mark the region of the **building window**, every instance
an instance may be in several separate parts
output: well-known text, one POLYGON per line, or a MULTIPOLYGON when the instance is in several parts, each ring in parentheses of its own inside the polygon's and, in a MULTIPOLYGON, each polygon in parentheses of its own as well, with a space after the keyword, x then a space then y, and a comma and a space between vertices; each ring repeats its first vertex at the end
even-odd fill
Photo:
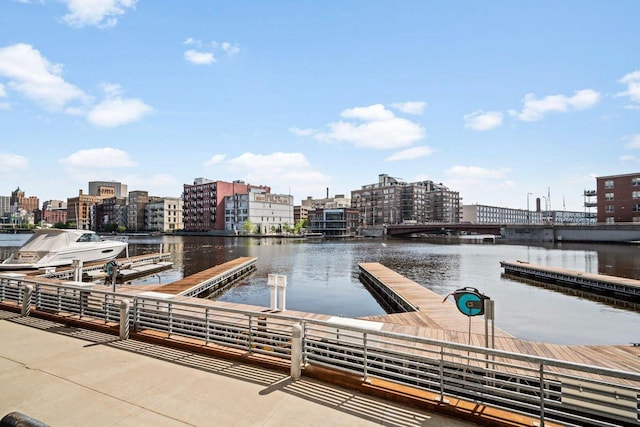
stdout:
POLYGON ((609 213, 613 213, 614 211, 614 207, 611 205, 607 205, 605 211, 605 212, 609 213))
POLYGON ((614 188, 614 181, 612 180, 605 180, 604 184, 604 188, 611 189, 609 188, 614 188))
POLYGON ((607 217, 606 220, 606 224, 614 224, 615 222, 613 217, 607 217))
POLYGON ((613 200, 614 198, 614 193, 605 193, 605 200, 613 200))
POLYGON ((633 191, 632 194, 632 198, 635 199, 640 199, 640 191, 633 191))
POLYGON ((633 177, 631 181, 632 186, 640 186, 640 177, 633 177))

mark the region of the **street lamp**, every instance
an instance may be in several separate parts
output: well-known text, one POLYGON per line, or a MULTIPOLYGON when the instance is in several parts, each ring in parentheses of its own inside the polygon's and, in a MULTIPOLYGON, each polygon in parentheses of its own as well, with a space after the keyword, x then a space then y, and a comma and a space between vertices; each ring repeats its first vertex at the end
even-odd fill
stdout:
POLYGON ((527 192, 527 224, 530 224, 530 215, 529 200, 529 196, 533 194, 529 192, 528 194, 527 192))

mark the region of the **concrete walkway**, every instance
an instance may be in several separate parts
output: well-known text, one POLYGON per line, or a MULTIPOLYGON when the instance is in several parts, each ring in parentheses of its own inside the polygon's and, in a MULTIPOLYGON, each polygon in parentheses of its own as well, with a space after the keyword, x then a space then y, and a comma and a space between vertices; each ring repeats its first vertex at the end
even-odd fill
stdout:
POLYGON ((407 407, 304 378, 293 383, 286 374, 252 366, 131 340, 120 341, 114 336, 30 317, 23 318, 14 313, 0 310, 0 418, 13 411, 17 411, 51 426, 329 426, 376 426, 407 427, 472 426, 473 424, 407 407))

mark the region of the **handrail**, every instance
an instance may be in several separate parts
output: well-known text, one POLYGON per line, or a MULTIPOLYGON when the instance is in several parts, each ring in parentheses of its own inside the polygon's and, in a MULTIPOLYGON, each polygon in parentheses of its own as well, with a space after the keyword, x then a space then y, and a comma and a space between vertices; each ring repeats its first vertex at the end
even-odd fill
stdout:
POLYGON ((203 341, 291 360, 292 326, 302 325, 302 357, 306 364, 315 364, 358 374, 364 378, 379 378, 433 392, 440 395, 461 398, 538 417, 540 421, 551 420, 569 425, 591 423, 595 425, 640 425, 640 373, 566 361, 427 338, 370 328, 283 314, 216 306, 197 302, 175 300, 175 296, 150 293, 129 294, 93 289, 90 284, 80 285, 45 283, 34 279, 0 274, 0 302, 11 301, 23 304, 23 291, 29 284, 34 290, 31 304, 54 312, 76 314, 81 318, 92 318, 119 323, 117 308, 121 301, 130 299, 133 310, 128 319, 134 329, 152 329, 167 333, 168 337, 181 336, 199 339, 203 341))

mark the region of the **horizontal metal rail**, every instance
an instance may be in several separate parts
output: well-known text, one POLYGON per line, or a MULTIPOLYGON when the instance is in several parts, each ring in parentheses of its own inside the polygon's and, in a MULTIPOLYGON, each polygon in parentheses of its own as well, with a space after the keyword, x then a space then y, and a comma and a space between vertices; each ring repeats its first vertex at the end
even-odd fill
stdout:
POLYGON ((322 366, 355 374, 364 379, 375 378, 431 392, 443 400, 457 398, 537 418, 541 425, 546 421, 577 426, 636 426, 640 425, 640 372, 630 372, 454 343, 383 331, 373 327, 354 326, 279 314, 225 308, 195 301, 176 301, 174 297, 144 293, 133 295, 94 290, 88 285, 45 284, 32 279, 0 274, 0 302, 22 304, 27 285, 33 288, 32 303, 36 309, 65 315, 72 314, 81 319, 97 319, 110 324, 119 323, 119 307, 126 298, 131 304, 128 326, 138 331, 149 330, 158 331, 170 337, 184 337, 200 340, 208 345, 229 347, 253 353, 265 354, 288 360, 292 360, 292 329, 296 324, 302 327, 302 358, 304 364, 322 366))

